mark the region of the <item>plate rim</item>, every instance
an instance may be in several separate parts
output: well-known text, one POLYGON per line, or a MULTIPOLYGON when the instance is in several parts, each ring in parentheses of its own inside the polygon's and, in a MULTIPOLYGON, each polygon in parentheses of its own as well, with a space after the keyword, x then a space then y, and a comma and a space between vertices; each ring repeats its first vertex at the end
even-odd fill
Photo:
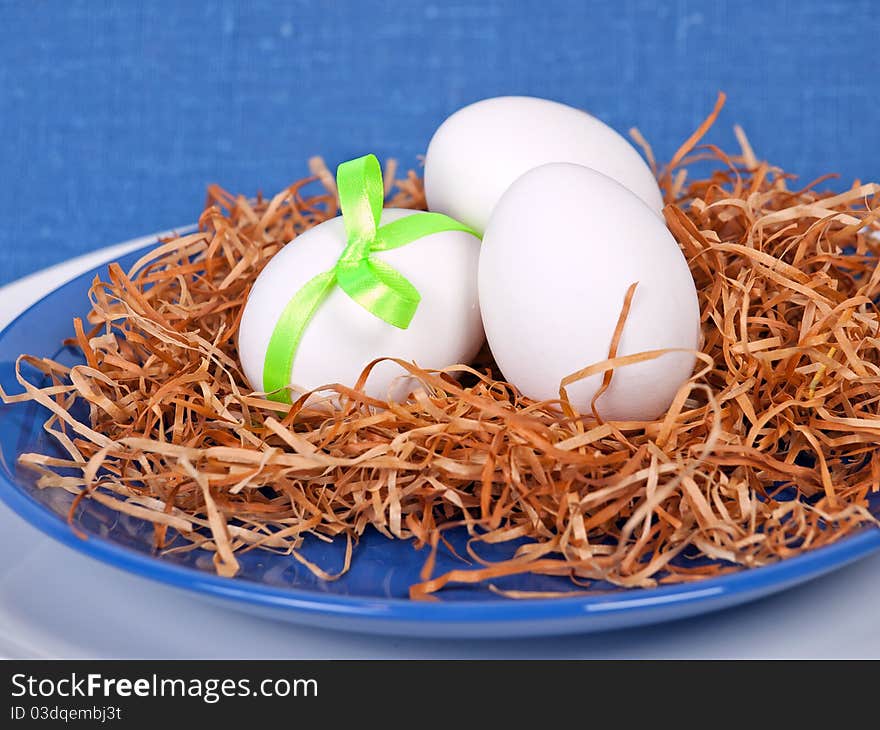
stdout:
MULTIPOLYGON (((785 589, 828 573, 880 550, 880 528, 869 526, 825 546, 760 567, 742 569, 725 575, 685 583, 588 595, 581 592, 571 597, 529 598, 513 600, 419 601, 406 598, 334 594, 293 587, 276 587, 245 578, 229 578, 172 563, 92 534, 85 540, 77 535, 66 520, 30 496, 17 482, 5 460, 0 468, 0 500, 35 529, 69 548, 105 564, 143 578, 192 593, 247 605, 308 615, 357 618, 380 622, 408 622, 442 624, 488 624, 557 621, 569 619, 588 620, 599 615, 638 616, 648 610, 680 604, 695 608, 721 600, 730 605, 785 589)), ((105 260, 48 290, 0 329, 0 348, 11 330, 47 298, 93 274, 109 263, 105 260)), ((127 252, 123 256, 140 254, 155 243, 155 237, 143 246, 127 252)))

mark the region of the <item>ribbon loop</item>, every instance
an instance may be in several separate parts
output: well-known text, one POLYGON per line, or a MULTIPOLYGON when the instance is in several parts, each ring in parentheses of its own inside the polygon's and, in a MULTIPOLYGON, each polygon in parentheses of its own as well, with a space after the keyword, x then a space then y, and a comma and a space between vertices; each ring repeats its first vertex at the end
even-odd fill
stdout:
POLYGON ((263 368, 263 389, 273 401, 291 403, 289 389, 292 367, 303 332, 320 305, 337 285, 354 301, 379 319, 402 330, 408 328, 415 315, 421 299, 419 292, 403 275, 372 253, 394 249, 431 234, 446 231, 463 231, 479 237, 472 229, 442 214, 421 212, 379 226, 384 202, 384 188, 379 160, 373 155, 367 155, 338 165, 337 174, 339 201, 347 238, 346 245, 333 268, 310 279, 286 305, 270 337, 263 368))
POLYGON ((347 250, 355 241, 367 243, 373 239, 379 226, 384 200, 384 187, 381 170, 378 159, 371 154, 340 164, 337 169, 337 189, 348 242, 347 250))
POLYGON ((421 298, 420 294, 410 282, 388 264, 378 259, 370 259, 363 266, 340 268, 337 273, 338 283, 341 289, 355 301, 375 316, 392 325, 401 329, 407 329, 414 316, 421 298))

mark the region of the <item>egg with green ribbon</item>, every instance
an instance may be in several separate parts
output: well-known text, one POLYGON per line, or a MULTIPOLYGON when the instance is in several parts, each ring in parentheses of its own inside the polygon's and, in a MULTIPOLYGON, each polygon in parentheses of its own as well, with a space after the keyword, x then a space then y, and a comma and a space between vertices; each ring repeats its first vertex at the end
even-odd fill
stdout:
MULTIPOLYGON (((336 172, 341 214, 302 233, 272 257, 254 283, 243 311, 238 334, 238 352, 243 372, 254 390, 266 393, 270 399, 288 403, 305 392, 337 384, 354 387, 366 366, 378 358, 397 358, 425 368, 441 368, 472 360, 484 340, 478 300, 477 279, 480 239, 470 228, 442 214, 384 207, 384 189, 379 161, 372 154, 341 164, 336 172)), ((414 385, 401 365, 385 359, 372 368, 364 386, 365 394, 383 400, 403 400, 414 385)))

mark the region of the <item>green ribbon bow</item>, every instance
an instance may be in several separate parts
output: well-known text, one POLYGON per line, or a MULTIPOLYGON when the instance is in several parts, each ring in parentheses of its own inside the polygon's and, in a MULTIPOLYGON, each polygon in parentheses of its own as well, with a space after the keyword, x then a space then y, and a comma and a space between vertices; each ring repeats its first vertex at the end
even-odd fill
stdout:
POLYGON ((372 254, 400 247, 431 234, 446 231, 461 231, 477 235, 472 229, 442 214, 421 212, 379 226, 384 200, 384 187, 380 165, 376 157, 371 154, 341 164, 337 169, 337 188, 348 243, 333 268, 316 276, 305 284, 286 305, 271 335, 263 366, 263 386, 270 399, 285 403, 291 403, 288 389, 293 362, 304 330, 322 302, 337 285, 352 299, 378 318, 400 329, 407 329, 414 316, 421 298, 420 294, 404 276, 372 254))

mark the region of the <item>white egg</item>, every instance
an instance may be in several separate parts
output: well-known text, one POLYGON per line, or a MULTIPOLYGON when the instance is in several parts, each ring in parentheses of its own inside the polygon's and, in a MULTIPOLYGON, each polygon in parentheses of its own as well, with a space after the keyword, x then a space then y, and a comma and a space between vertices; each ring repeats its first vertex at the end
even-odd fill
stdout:
POLYGON ((484 231, 493 208, 512 182, 532 168, 551 162, 570 162, 588 166, 613 178, 625 186, 657 212, 663 208, 662 197, 653 173, 634 147, 612 128, 585 112, 557 102, 533 97, 508 96, 487 99, 462 108, 447 119, 438 129, 430 142, 425 161, 424 176, 426 199, 430 210, 444 213, 465 223, 480 233, 484 231))
MULTIPOLYGON (((294 394, 331 383, 354 386, 365 366, 376 358, 387 356, 414 362, 423 368, 439 368, 471 360, 484 342, 478 302, 477 273, 480 242, 475 236, 459 231, 445 231, 425 236, 399 248, 372 254, 391 265, 415 286, 422 298, 408 329, 399 329, 372 315, 337 286, 321 304, 303 332, 293 363, 290 380, 294 394)), ((280 250, 268 263, 254 283, 243 312, 238 339, 239 358, 245 375, 255 390, 263 391, 263 364, 270 338, 282 311, 297 291, 316 275, 333 268, 347 241, 341 215, 306 231, 280 250)), ((407 395, 412 385, 400 365, 386 361, 373 368, 364 390, 373 397, 400 400, 407 395)), ((414 213, 409 210, 387 209, 382 212, 381 225, 414 213)))
MULTIPOLYGON (((701 318, 695 286, 686 261, 674 238, 656 213, 619 183, 595 170, 571 163, 552 163, 536 168, 517 179, 500 200, 485 232, 479 267, 479 295, 487 341, 504 376, 526 395, 537 400, 557 399, 562 378, 608 357, 613 334, 630 284, 638 282, 618 348, 618 356, 669 348, 697 349, 701 318)), ((655 418, 665 411, 679 388, 692 373, 696 358, 694 352, 670 352, 655 359, 615 369, 610 388, 595 401, 601 417, 611 420, 642 420, 655 418)), ((582 413, 590 414, 590 404, 604 376, 598 373, 567 387, 573 405, 582 413)))

